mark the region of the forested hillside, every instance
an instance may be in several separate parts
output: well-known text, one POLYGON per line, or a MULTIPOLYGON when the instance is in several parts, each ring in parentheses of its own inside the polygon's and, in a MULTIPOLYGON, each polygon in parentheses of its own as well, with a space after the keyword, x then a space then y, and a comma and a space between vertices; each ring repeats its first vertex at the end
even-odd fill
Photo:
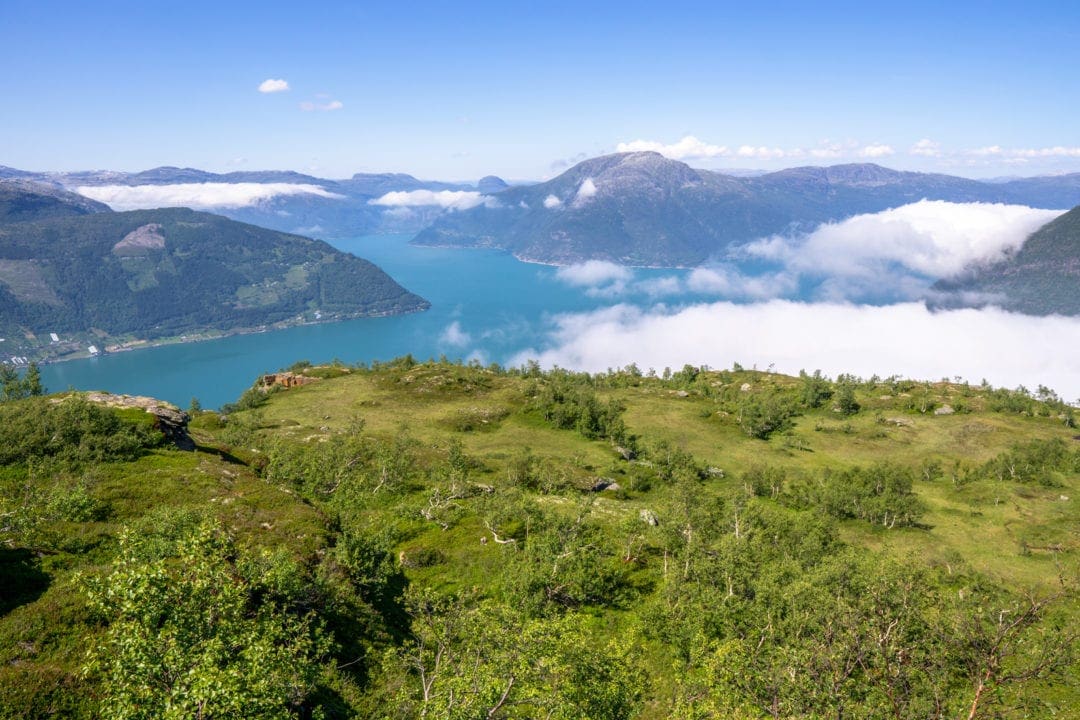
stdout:
POLYGON ((971 268, 959 276, 939 281, 933 287, 940 294, 937 301, 946 304, 979 304, 991 303, 1013 310, 1029 314, 1046 315, 1051 314, 1080 315, 1080 206, 1047 224, 1031 235, 1020 248, 1001 261, 971 268))
POLYGON ((217 330, 258 327, 280 322, 394 314, 425 309, 427 301, 407 291, 373 264, 337 250, 320 241, 247 225, 215 215, 177 208, 157 210, 101 213, 0 225, 0 335, 9 338, 6 351, 19 355, 50 351, 48 344, 34 345, 33 336, 54 332, 67 337, 81 334, 87 342, 105 343, 125 336, 146 339, 217 330))
POLYGON ((1080 443, 1073 410, 1047 388, 1007 390, 967 384, 693 368, 644 374, 634 367, 598 375, 414 361, 409 357, 374 367, 298 365, 248 391, 222 414, 189 408, 194 451, 179 451, 164 438, 162 415, 102 406, 77 394, 0 402, 0 717, 650 718, 998 718, 1069 717, 1080 703, 1077 664, 1080 443))

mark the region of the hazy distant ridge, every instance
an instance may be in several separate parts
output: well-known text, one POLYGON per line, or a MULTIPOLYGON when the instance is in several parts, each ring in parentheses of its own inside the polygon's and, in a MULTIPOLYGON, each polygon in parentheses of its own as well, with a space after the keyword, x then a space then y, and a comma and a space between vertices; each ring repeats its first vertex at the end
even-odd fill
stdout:
POLYGON ((1080 204, 1080 174, 1024 179, 991 183, 945 175, 896 171, 872 164, 793 168, 755 177, 736 177, 694 168, 651 151, 610 155, 584 161, 548 182, 525 187, 512 187, 499 193, 497 206, 485 205, 441 216, 415 239, 420 244, 466 247, 498 247, 525 259, 561 264, 597 259, 625 264, 656 266, 692 266, 724 254, 731 246, 771 235, 811 230, 819 224, 896 207, 924 199, 1020 204, 1041 208, 1065 208, 1080 204))

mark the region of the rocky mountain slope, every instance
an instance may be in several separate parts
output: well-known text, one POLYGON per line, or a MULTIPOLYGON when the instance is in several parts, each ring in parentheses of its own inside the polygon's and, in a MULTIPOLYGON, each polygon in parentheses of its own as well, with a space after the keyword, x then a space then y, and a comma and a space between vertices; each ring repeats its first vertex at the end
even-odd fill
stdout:
POLYGON ((612 155, 586 160, 550 181, 533 186, 508 188, 497 195, 494 202, 441 216, 415 239, 420 244, 465 247, 499 247, 521 258, 558 264, 600 259, 625 264, 655 266, 691 266, 724 254, 730 246, 773 234, 812 228, 822 223, 895 207, 926 198, 959 202, 1008 202, 1047 208, 1067 207, 1080 203, 1080 175, 989 183, 944 175, 895 171, 871 164, 795 168, 753 177, 736 177, 697 169, 651 152, 612 155))

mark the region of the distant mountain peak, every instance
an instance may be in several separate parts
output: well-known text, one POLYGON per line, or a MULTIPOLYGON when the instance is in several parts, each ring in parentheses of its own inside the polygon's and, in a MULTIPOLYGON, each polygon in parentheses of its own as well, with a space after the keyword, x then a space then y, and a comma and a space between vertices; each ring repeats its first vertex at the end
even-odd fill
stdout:
POLYGON ((497 211, 484 206, 443 215, 414 239, 419 244, 465 247, 499 247, 525 259, 562 265, 595 258, 629 265, 684 266, 696 265, 729 252, 734 246, 761 238, 929 199, 953 202, 991 202, 1021 204, 1046 208, 1061 207, 1061 197, 1071 206, 1080 202, 1080 183, 1067 178, 1051 181, 1043 179, 994 184, 945 175, 894 170, 874 163, 798 167, 753 177, 739 177, 698 169, 653 151, 609 154, 584 160, 556 177, 536 185, 504 190, 497 211))
POLYGON ((477 188, 479 192, 486 194, 493 194, 509 188, 509 184, 505 182, 502 178, 492 175, 488 175, 480 179, 477 183, 477 188))

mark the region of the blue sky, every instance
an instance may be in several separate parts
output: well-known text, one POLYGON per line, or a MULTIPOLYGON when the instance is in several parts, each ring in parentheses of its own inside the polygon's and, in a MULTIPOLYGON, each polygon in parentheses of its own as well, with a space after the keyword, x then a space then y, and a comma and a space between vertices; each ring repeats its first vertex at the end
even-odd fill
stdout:
POLYGON ((292 169, 335 178, 363 171, 408 172, 424 178, 473 179, 491 173, 512 179, 545 179, 578 159, 626 148, 656 148, 698 167, 771 169, 796 165, 872 161, 894 167, 984 177, 1080 171, 1080 2, 738 3, 339 3, 69 2, 1 0, 0 22, 0 164, 34 170, 110 169, 137 170, 167 164, 210 169, 292 169), (260 84, 269 79, 287 82, 287 91, 259 92, 260 84))

